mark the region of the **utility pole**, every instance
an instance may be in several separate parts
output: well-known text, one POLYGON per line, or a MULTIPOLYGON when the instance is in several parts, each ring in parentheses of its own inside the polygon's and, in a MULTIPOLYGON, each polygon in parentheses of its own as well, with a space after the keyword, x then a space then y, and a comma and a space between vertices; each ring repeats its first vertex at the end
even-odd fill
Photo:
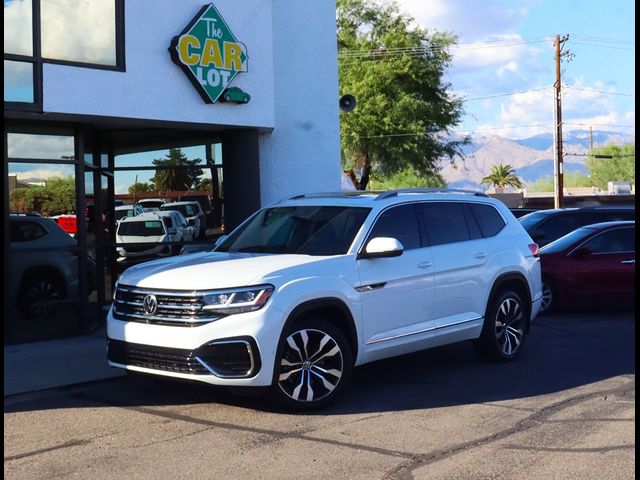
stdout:
POLYGON ((569 35, 556 35, 555 40, 555 55, 556 71, 555 96, 555 112, 556 152, 556 161, 554 167, 554 185, 555 189, 554 196, 554 208, 563 208, 563 148, 562 125, 561 90, 561 57, 567 57, 568 61, 572 60, 574 55, 570 51, 562 52, 562 45, 569 39, 569 35))
POLYGON ((592 126, 590 126, 590 151, 593 150, 593 139, 592 126))

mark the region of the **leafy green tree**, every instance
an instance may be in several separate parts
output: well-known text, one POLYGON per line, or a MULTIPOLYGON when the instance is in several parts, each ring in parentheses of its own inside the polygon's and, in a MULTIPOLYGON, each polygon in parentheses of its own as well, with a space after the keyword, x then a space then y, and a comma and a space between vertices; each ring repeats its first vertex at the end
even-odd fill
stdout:
POLYGON ((13 211, 26 212, 37 212, 46 216, 50 216, 68 213, 75 211, 76 206, 75 187, 75 181, 73 176, 67 177, 51 178, 46 180, 44 186, 36 186, 14 189, 10 195, 10 208, 13 211))
POLYGON ((173 168, 159 168, 151 180, 158 191, 170 191, 191 190, 197 183, 199 178, 203 173, 202 168, 198 165, 203 161, 200 159, 189 160, 185 154, 179 149, 170 149, 167 155, 162 159, 154 159, 152 162, 154 166, 161 167, 175 167, 173 168))
POLYGON ((448 92, 450 84, 442 82, 442 75, 452 60, 448 48, 456 42, 455 37, 415 26, 411 18, 401 13, 396 3, 361 0, 337 0, 337 28, 339 55, 340 93, 355 95, 357 105, 353 111, 341 114, 341 134, 343 169, 351 172, 350 177, 356 180, 356 189, 365 190, 372 175, 383 178, 411 168, 423 177, 438 177, 440 159, 447 158, 452 161, 462 154, 461 147, 471 141, 468 137, 456 138, 450 135, 450 128, 459 123, 463 112, 462 101, 448 92))
POLYGON ((157 190, 154 184, 149 182, 136 182, 128 187, 128 193, 131 194, 144 193, 153 192, 157 190))
MULTIPOLYGON (((563 176, 563 184, 565 188, 569 188, 592 187, 593 185, 591 178, 579 172, 565 172, 563 176)), ((545 176, 538 179, 530 184, 527 184, 527 191, 532 193, 543 192, 554 192, 554 180, 553 176, 545 176)))
POLYGON ((609 145, 593 149, 587 159, 587 167, 589 170, 593 184, 605 190, 609 181, 625 181, 635 185, 635 144, 620 145, 609 145), (597 158, 601 156, 609 156, 612 158, 597 158))
POLYGON ((499 164, 491 166, 490 170, 490 174, 486 176, 481 180, 481 184, 493 185, 499 188, 502 188, 508 185, 518 188, 522 188, 525 186, 520 179, 515 173, 515 171, 510 164, 499 164))
POLYGON ((445 188, 447 185, 443 178, 438 174, 430 176, 423 176, 410 167, 384 178, 372 177, 369 185, 372 190, 387 190, 407 188, 422 188, 426 187, 445 188))
POLYGON ((196 186, 196 189, 201 190, 206 190, 210 192, 212 191, 212 179, 210 178, 204 178, 200 180, 196 186))

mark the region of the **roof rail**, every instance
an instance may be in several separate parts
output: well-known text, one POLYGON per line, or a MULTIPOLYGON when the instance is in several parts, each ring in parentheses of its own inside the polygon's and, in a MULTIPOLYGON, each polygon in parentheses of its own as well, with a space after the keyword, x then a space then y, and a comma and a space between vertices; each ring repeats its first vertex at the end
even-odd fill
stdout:
POLYGON ((465 194, 483 197, 489 197, 484 193, 471 190, 456 189, 444 188, 408 188, 406 189, 399 189, 387 191, 382 193, 377 196, 375 200, 381 200, 397 196, 398 194, 405 193, 463 193, 465 194))
POLYGON ((299 194, 281 199, 280 202, 291 200, 297 200, 307 198, 316 198, 349 197, 363 195, 367 195, 378 194, 382 192, 376 191, 368 191, 356 190, 354 191, 333 192, 319 193, 315 193, 299 194))

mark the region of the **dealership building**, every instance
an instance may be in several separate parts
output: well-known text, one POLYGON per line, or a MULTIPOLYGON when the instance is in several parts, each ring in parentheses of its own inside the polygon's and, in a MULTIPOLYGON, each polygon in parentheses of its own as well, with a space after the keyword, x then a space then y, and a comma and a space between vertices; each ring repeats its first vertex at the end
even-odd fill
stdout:
POLYGON ((117 260, 115 202, 121 197, 127 204, 148 196, 175 199, 177 190, 198 192, 211 202, 212 227, 233 228, 259 207, 293 194, 315 191, 338 191, 341 182, 335 2, 329 1, 267 0, 215 0, 212 4, 194 0, 13 0, 5 1, 4 94, 4 227, 5 342, 16 343, 87 333, 98 326, 111 299, 111 289, 121 270, 117 260), (50 222, 72 217, 74 242, 60 242, 52 235, 50 222), (189 178, 175 185, 170 179, 189 178))

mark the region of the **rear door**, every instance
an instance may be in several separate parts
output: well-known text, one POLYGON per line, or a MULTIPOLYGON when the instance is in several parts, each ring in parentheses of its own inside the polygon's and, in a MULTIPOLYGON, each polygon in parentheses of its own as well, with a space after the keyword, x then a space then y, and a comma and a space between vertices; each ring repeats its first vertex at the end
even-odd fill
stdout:
POLYGON ((442 328, 484 317, 485 302, 484 293, 487 289, 488 275, 484 274, 483 269, 491 253, 477 223, 471 213, 467 204, 462 202, 426 202, 420 204, 421 223, 433 256, 433 266, 436 279, 436 302, 433 308, 436 327, 442 328))

